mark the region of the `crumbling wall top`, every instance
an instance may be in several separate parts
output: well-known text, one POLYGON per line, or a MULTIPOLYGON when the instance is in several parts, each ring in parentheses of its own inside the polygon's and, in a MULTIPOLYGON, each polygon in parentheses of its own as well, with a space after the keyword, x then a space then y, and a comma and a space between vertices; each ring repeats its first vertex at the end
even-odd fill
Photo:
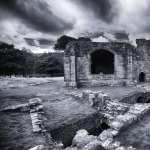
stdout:
POLYGON ((142 39, 136 39, 137 48, 138 47, 145 46, 150 47, 150 40, 142 39))
POLYGON ((91 52, 95 50, 102 49, 111 50, 117 53, 126 54, 128 50, 132 50, 131 51, 135 49, 136 48, 132 45, 128 43, 118 42, 99 42, 83 41, 72 41, 74 42, 70 42, 67 46, 66 50, 65 51, 65 56, 72 56, 70 55, 82 56, 91 52))

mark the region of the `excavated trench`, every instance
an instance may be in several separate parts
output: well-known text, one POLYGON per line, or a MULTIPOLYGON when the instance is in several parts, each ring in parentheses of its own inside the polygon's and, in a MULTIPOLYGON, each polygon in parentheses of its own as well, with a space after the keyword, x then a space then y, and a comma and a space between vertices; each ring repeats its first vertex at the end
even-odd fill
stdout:
POLYGON ((84 129, 88 131, 90 135, 94 135, 97 136, 103 131, 109 128, 109 127, 106 122, 106 118, 101 114, 100 113, 96 113, 94 114, 93 114, 84 118, 64 124, 58 127, 53 129, 49 129, 49 131, 53 139, 57 142, 62 142, 65 148, 66 147, 71 146, 72 144, 73 137, 75 136, 77 131, 81 129, 84 129))
MULTIPOLYGON (((149 144, 150 136, 149 132, 150 130, 150 111, 147 112, 147 113, 140 118, 134 123, 132 124, 128 127, 123 130, 115 137, 115 140, 120 141, 122 145, 127 146, 132 146, 138 150, 149 150, 150 148, 150 142, 149 144)), ((146 104, 150 103, 150 92, 134 92, 136 93, 131 93, 128 97, 124 97, 122 100, 122 102, 130 104, 146 104)))
POLYGON ((121 99, 121 102, 130 104, 141 103, 150 103, 150 92, 138 92, 134 91, 136 92, 130 93, 130 94, 126 96, 121 99))
MULTIPOLYGON (((101 132, 110 128, 108 124, 107 125, 108 120, 100 113, 96 112, 96 113, 80 118, 77 120, 73 120, 66 123, 61 124, 63 125, 57 126, 52 128, 47 126, 46 128, 49 132, 54 140, 57 142, 62 142, 64 146, 64 147, 68 147, 72 145, 72 141, 77 131, 83 129, 87 130, 90 135, 94 135, 96 136, 100 135, 101 132)), ((121 102, 130 104, 141 103, 150 103, 150 92, 145 93, 143 92, 134 92, 136 93, 131 93, 131 94, 122 98, 121 102)))
POLYGON ((150 128, 150 113, 149 113, 135 123, 130 126, 125 130, 121 132, 118 136, 115 137, 115 140, 120 141, 122 145, 127 146, 132 146, 138 150, 149 150, 150 148, 150 141, 149 143, 150 137, 150 132, 149 134, 150 128))
MULTIPOLYGON (((57 127, 52 128, 52 129, 48 127, 47 128, 53 139, 58 142, 62 142, 65 148, 66 147, 71 146, 73 138, 76 134, 77 131, 81 129, 84 129, 88 131, 90 135, 94 135, 97 136, 103 131, 109 129, 109 125, 105 122, 107 122, 107 119, 100 113, 96 112, 96 113, 87 116, 83 118, 81 118, 77 120, 73 120, 63 124, 57 127)), ((141 92, 134 92, 136 93, 131 93, 131 94, 127 96, 122 99, 122 102, 131 104, 140 103, 149 103, 150 101, 150 94, 148 91, 147 93, 141 92)))

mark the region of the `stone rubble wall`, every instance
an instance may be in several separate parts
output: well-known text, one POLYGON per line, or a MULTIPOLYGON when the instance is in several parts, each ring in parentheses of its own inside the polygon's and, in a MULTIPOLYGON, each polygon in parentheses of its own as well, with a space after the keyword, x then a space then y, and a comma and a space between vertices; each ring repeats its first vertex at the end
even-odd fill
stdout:
POLYGON ((70 57, 65 57, 64 60, 64 75, 65 79, 66 87, 76 87, 76 62, 75 58, 76 60, 75 56, 68 56, 70 57))
MULTIPOLYGON (((110 150, 114 149, 111 147, 113 147, 113 143, 117 142, 118 141, 114 141, 113 136, 114 138, 117 134, 118 136, 120 132, 128 127, 132 124, 133 124, 140 119, 146 114, 150 111, 150 104, 133 104, 135 105, 131 105, 129 109, 125 114, 121 115, 119 115, 112 120, 109 121, 109 123, 110 129, 107 130, 102 132, 99 136, 100 139, 102 143, 102 146, 109 150, 110 150)), ((136 149, 134 148, 126 148, 122 146, 122 148, 123 150, 130 149, 136 149)), ((118 148, 116 150, 120 149, 119 148, 119 145, 118 148)))
POLYGON ((32 148, 28 149, 31 150, 60 150, 62 145, 58 144, 54 141, 53 140, 50 134, 50 133, 47 132, 44 126, 44 108, 42 102, 43 101, 39 98, 32 98, 34 99, 29 99, 29 101, 28 103, 16 105, 7 107, 0 110, 2 112, 8 112, 13 113, 11 112, 17 113, 15 112, 24 113, 29 113, 31 118, 32 127, 33 133, 40 135, 45 141, 46 144, 44 145, 37 145, 32 148))
POLYGON ((42 117, 43 109, 42 100, 38 98, 33 98, 35 99, 31 99, 29 100, 30 110, 30 114, 32 123, 33 131, 34 133, 41 132, 43 130, 44 130, 43 122, 42 121, 42 117))
POLYGON ((133 85, 133 78, 134 78, 133 74, 135 70, 133 65, 135 65, 134 61, 134 57, 133 53, 136 53, 134 46, 131 45, 127 43, 119 43, 115 42, 111 43, 102 43, 104 42, 96 43, 88 41, 79 41, 77 42, 72 42, 67 45, 64 56, 64 65, 65 79, 66 85, 67 87, 71 87, 75 86, 80 87, 97 86, 96 83, 99 83, 99 86, 107 85, 108 86, 115 86, 119 85, 123 86, 125 83, 129 85, 133 85), (95 76, 91 74, 91 61, 90 56, 92 52, 96 51, 97 50, 105 50, 113 53, 115 58, 114 61, 114 66, 115 70, 112 78, 108 80, 105 79, 105 76, 103 79, 97 78, 95 78, 95 76))
POLYGON ((105 150, 137 150, 131 146, 127 147, 123 146, 120 142, 115 140, 114 137, 116 137, 123 130, 127 128, 132 124, 133 124, 139 120, 149 112, 150 112, 150 104, 133 104, 131 105, 119 102, 112 101, 107 95, 101 92, 102 91, 98 92, 85 91, 82 96, 84 100, 88 102, 91 106, 96 108, 96 109, 101 111, 107 119, 107 123, 110 127, 109 129, 105 130, 98 136, 89 135, 87 131, 83 129, 78 131, 77 132, 77 133, 73 139, 72 144, 72 146, 65 149, 66 150, 98 150, 96 149, 105 150), (95 107, 95 101, 101 101, 98 103, 96 102, 97 106, 95 107))
POLYGON ((6 107, 0 110, 2 112, 29 112, 30 110, 30 108, 29 103, 24 103, 26 104, 20 104, 6 107))
POLYGON ((45 129, 44 122, 44 111, 42 101, 40 98, 34 98, 29 100, 30 112, 31 119, 33 131, 34 133, 39 134, 46 140, 47 145, 38 145, 28 150, 61 150, 61 148, 63 145, 58 144, 54 141, 53 140, 49 132, 45 129))

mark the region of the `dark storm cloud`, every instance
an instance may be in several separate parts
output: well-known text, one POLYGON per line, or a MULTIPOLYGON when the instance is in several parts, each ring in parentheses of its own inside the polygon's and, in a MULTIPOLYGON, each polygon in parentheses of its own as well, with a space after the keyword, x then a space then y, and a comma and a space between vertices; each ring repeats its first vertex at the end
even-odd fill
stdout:
POLYGON ((118 40, 129 40, 129 34, 128 34, 124 32, 118 32, 114 33, 115 38, 118 40))
POLYGON ((35 44, 35 40, 30 38, 24 38, 24 39, 28 45, 33 46, 37 45, 35 44))
POLYGON ((88 8, 92 10, 97 18, 101 19, 106 22, 112 22, 114 18, 118 13, 117 7, 116 7, 118 3, 114 0, 73 0, 76 1, 79 3, 83 6, 88 8))
MULTIPOLYGON (((69 30, 73 28, 73 24, 72 23, 68 23, 61 19, 61 15, 60 18, 54 15, 47 3, 41 0, 0 0, 0 9, 5 9, 6 12, 6 10, 12 15, 13 13, 14 17, 17 17, 24 21, 25 24, 29 27, 31 27, 36 30, 44 32, 49 32, 55 34, 60 33, 66 30, 69 30)), ((0 13, 1 18, 6 14, 0 13)))
POLYGON ((54 44, 54 41, 47 39, 42 38, 38 39, 28 38, 24 38, 25 41, 28 45, 33 46, 40 46, 38 47, 50 46, 54 44))
POLYGON ((140 23, 143 28, 142 32, 149 33, 150 33, 150 10, 149 12, 150 5, 150 1, 147 1, 147 8, 143 10, 143 17, 142 21, 139 20, 140 23))

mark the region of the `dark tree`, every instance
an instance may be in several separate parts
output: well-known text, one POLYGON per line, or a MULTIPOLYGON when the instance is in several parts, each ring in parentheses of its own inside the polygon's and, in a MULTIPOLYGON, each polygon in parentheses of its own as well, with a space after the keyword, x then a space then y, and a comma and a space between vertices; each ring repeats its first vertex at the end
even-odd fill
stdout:
POLYGON ((66 47, 69 42, 70 42, 78 40, 74 38, 69 36, 64 35, 60 37, 57 41, 57 43, 56 43, 54 48, 57 50, 65 50, 66 47))
POLYGON ((22 51, 19 50, 14 48, 12 45, 9 45, 4 43, 0 45, 0 74, 3 75, 18 75, 22 74, 24 70, 22 66, 25 64, 25 59, 22 51))
POLYGON ((91 39, 89 38, 84 37, 80 37, 79 36, 78 41, 91 41, 91 39))
POLYGON ((36 73, 41 74, 48 74, 50 76, 63 76, 63 71, 64 73, 63 66, 63 62, 62 62, 63 60, 58 59, 58 58, 55 54, 55 56, 50 54, 50 53, 48 54, 43 54, 42 56, 38 57, 38 59, 36 63, 36 73))
POLYGON ((35 54, 34 54, 28 50, 25 49, 21 50, 15 49, 13 45, 11 45, 4 43, 0 43, 0 75, 3 76, 21 75, 26 77, 27 76, 33 76, 37 74, 40 76, 44 74, 46 76, 63 76, 63 53, 46 53, 41 55, 35 54))

